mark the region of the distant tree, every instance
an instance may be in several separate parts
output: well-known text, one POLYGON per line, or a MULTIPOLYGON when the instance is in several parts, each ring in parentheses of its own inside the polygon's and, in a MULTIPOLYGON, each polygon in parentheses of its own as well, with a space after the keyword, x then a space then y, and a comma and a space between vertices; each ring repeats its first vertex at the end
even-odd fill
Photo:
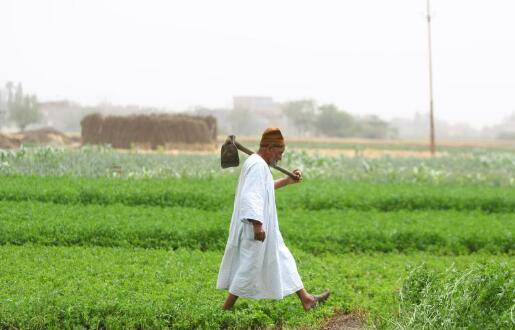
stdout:
POLYGON ((513 127, 512 124, 515 124, 515 112, 511 113, 510 115, 505 118, 504 122, 509 124, 509 125, 513 127))
POLYGON ((515 141, 515 132, 501 132, 496 135, 496 139, 503 140, 511 140, 515 141))
POLYGON ((28 125, 35 123, 37 123, 40 119, 39 107, 37 97, 34 95, 24 95, 23 90, 21 83, 19 83, 16 88, 13 99, 10 103, 9 114, 11 120, 17 125, 19 129, 23 132, 28 125))
POLYGON ((7 109, 9 109, 12 107, 13 99, 13 93, 14 83, 9 81, 10 82, 7 82, 5 87, 7 92, 7 109))
POLYGON ((317 133, 329 137, 346 137, 354 135, 355 126, 355 122, 353 116, 346 112, 339 110, 335 105, 330 104, 319 107, 317 116, 314 123, 317 133))
POLYGON ((8 116, 12 107, 13 103, 13 98, 14 98, 13 94, 14 84, 11 82, 7 82, 3 91, 0 87, 0 128, 7 125, 8 120, 8 116))
POLYGON ((356 127, 356 135, 360 137, 368 138, 373 139, 377 139, 390 137, 392 132, 389 127, 388 123, 382 120, 376 115, 372 115, 363 118, 358 121, 356 127))
POLYGON ((2 90, 0 88, 0 129, 5 125, 6 121, 7 108, 6 99, 4 98, 4 94, 2 90))
POLYGON ((309 132, 313 130, 314 127, 316 108, 314 100, 306 99, 300 100, 292 101, 285 103, 281 106, 282 113, 294 126, 298 131, 299 135, 304 135, 309 132))
POLYGON ((4 91, 0 90, 0 128, 4 126, 6 126, 6 124, 8 120, 8 115, 12 106, 13 100, 13 90, 14 84, 11 82, 6 82, 4 91))

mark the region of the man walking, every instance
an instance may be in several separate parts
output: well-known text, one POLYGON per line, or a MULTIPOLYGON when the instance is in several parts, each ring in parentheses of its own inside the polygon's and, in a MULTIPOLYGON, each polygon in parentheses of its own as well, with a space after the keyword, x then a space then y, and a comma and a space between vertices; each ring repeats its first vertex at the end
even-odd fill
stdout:
POLYGON ((284 139, 279 129, 275 128, 267 128, 262 136, 259 151, 248 158, 243 165, 238 184, 227 244, 218 277, 217 288, 222 289, 227 289, 229 293, 223 307, 226 311, 232 308, 238 297, 244 297, 256 299, 279 299, 296 292, 305 310, 309 310, 327 299, 330 294, 328 290, 317 296, 309 294, 305 289, 298 273, 295 261, 289 250, 285 245, 279 227, 275 199, 275 190, 289 184, 300 183, 302 173, 298 170, 294 170, 295 179, 288 176, 274 181, 268 166, 275 165, 281 159, 285 149, 284 139))

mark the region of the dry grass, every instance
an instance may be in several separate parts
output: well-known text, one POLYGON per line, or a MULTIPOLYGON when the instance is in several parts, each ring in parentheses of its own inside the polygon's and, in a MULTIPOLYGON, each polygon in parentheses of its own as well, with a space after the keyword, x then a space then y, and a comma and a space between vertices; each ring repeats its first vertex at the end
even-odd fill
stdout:
MULTIPOLYGON (((305 152, 311 155, 327 156, 332 157, 344 156, 349 157, 377 158, 387 157, 398 158, 406 157, 423 158, 431 158, 432 156, 429 151, 403 150, 393 150, 371 149, 356 150, 354 149, 340 149, 321 148, 317 149, 304 149, 305 152)), ((434 157, 443 157, 450 155, 446 152, 437 152, 434 157)))
MULTIPOLYGON (((350 144, 375 146, 380 145, 407 146, 414 146, 419 147, 428 146, 429 143, 427 139, 375 139, 353 138, 335 138, 307 137, 286 137, 286 143, 290 142, 310 144, 350 144)), ((437 140, 436 142, 438 147, 454 147, 501 148, 511 148, 515 149, 515 141, 495 140, 487 140, 471 139, 469 140, 437 140)), ((257 143, 261 137, 259 136, 238 136, 236 140, 243 142, 257 143)), ((219 136, 217 141, 221 141, 225 140, 226 136, 219 136)))
POLYGON ((364 329, 364 321, 366 317, 365 313, 359 313, 347 314, 340 312, 338 312, 331 318, 327 320, 324 324, 321 329, 326 330, 355 330, 364 329))

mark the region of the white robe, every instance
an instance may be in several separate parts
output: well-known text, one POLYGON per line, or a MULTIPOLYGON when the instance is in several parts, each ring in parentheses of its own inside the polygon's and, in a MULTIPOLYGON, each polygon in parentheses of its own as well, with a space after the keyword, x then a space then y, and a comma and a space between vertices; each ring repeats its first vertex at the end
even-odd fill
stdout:
POLYGON ((253 154, 244 163, 239 180, 230 227, 228 240, 218 276, 217 288, 224 289, 237 296, 258 299, 280 299, 303 288, 303 284, 298 273, 295 261, 289 250, 285 245, 279 229, 275 200, 274 181, 267 163, 257 154, 253 154), (264 242, 254 240, 253 226, 247 219, 262 221, 266 237, 264 242))

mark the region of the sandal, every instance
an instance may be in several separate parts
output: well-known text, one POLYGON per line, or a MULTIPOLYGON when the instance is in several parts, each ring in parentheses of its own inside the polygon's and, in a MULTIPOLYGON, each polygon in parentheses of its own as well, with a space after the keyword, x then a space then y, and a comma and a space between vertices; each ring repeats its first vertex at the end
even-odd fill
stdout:
POLYGON ((315 301, 314 302, 312 306, 308 309, 307 310, 313 309, 318 307, 322 304, 329 298, 330 294, 330 290, 328 289, 327 288, 324 292, 318 295, 312 295, 315 301))

